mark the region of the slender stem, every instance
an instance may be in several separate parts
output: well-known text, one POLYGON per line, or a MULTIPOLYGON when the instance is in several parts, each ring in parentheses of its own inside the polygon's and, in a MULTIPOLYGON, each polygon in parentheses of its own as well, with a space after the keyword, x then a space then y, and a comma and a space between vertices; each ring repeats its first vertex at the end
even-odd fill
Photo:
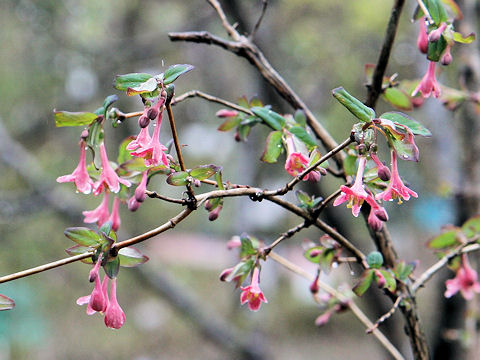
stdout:
POLYGON ((422 0, 417 0, 418 6, 420 7, 430 24, 433 24, 434 22, 428 10, 422 0))
MULTIPOLYGON (((350 299, 327 284, 318 279, 319 287, 333 296, 343 303, 347 304, 354 314, 364 325, 368 329, 372 328, 374 325, 356 304, 350 299)), ((273 260, 280 264, 289 270, 310 281, 314 281, 316 277, 307 272, 302 268, 283 257, 272 251, 269 256, 273 260)), ((395 359, 400 360, 404 360, 404 358, 391 342, 377 329, 373 329, 372 333, 395 359)))
POLYGON ((266 0, 262 0, 262 8, 261 13, 252 31, 249 36, 249 40, 253 40, 258 29, 259 28, 267 9, 268 3, 268 1, 266 0))
POLYGON ((137 117, 142 115, 145 112, 143 111, 137 111, 139 112, 136 112, 126 113, 122 115, 126 117, 125 118, 137 117))
MULTIPOLYGON (((175 147, 179 162, 181 170, 184 171, 186 170, 185 164, 183 158, 181 151, 181 147, 179 143, 178 136, 177 132, 174 118, 170 102, 166 102, 166 107, 168 115, 175 147)), ((190 183, 186 185, 189 195, 190 199, 194 199, 194 191, 190 183)))
POLYGON ((0 277, 0 283, 8 282, 14 280, 36 274, 42 272, 74 262, 88 258, 94 255, 94 251, 90 251, 82 254, 66 258, 32 268, 26 270, 0 277))
POLYGON ((194 97, 199 97, 204 99, 208 101, 220 104, 249 115, 255 115, 250 110, 234 103, 206 93, 198 90, 191 90, 179 96, 175 97, 172 101, 172 106, 173 106, 189 98, 194 97))
POLYGON ((218 15, 222 23, 222 25, 225 29, 229 35, 231 37, 235 40, 237 41, 239 40, 241 36, 236 30, 228 21, 222 7, 218 1, 216 0, 207 0, 210 5, 214 8, 218 15))
POLYGON ((168 197, 157 193, 158 192, 146 190, 145 192, 147 196, 148 196, 151 198, 156 198, 164 201, 178 204, 185 205, 187 204, 187 201, 184 199, 180 199, 168 197))
POLYGON ((266 256, 271 252, 273 248, 277 246, 279 243, 288 238, 292 237, 292 236, 308 226, 308 222, 305 221, 295 227, 290 229, 282 234, 273 242, 268 246, 263 249, 263 255, 266 256))
POLYGON ((399 296, 395 301, 391 309, 377 320, 374 325, 366 330, 367 333, 371 333, 376 329, 380 326, 379 325, 389 318, 393 315, 400 304, 400 303, 404 298, 403 296, 399 296))

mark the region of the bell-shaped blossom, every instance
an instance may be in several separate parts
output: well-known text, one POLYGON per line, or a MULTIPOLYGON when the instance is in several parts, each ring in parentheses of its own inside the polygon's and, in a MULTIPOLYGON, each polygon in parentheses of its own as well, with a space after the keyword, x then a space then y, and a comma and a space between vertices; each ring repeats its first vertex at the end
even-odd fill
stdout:
POLYGON ((425 21, 425 17, 421 17, 419 20, 419 33, 417 39, 417 46, 420 51, 421 52, 425 54, 427 53, 428 49, 428 38, 427 29, 425 21))
POLYGON ((470 266, 467 255, 462 253, 462 264, 458 270, 455 278, 446 281, 446 290, 444 295, 448 298, 460 291, 463 296, 466 300, 472 300, 475 293, 480 293, 480 284, 477 280, 478 276, 476 271, 470 266))
POLYGON ((352 214, 356 217, 358 217, 363 202, 367 199, 368 195, 364 188, 363 181, 363 174, 365 169, 366 161, 367 161, 365 156, 360 156, 359 164, 354 184, 350 188, 344 185, 341 186, 341 195, 336 198, 332 206, 338 206, 348 200, 347 208, 352 208, 352 214))
POLYGON ((135 197, 136 201, 141 203, 142 202, 144 201, 146 197, 146 192, 145 194, 148 177, 148 171, 144 171, 142 175, 142 179, 135 191, 135 197))
POLYGON ((134 151, 131 152, 131 155, 144 158, 146 166, 155 166, 163 164, 163 165, 168 167, 168 160, 166 154, 163 152, 168 149, 162 144, 161 144, 159 139, 162 117, 162 112, 159 112, 156 122, 154 125, 154 130, 153 135, 148 143, 143 145, 139 147, 134 151))
POLYGON ((389 183, 386 189, 382 192, 376 195, 377 200, 391 201, 394 199, 398 199, 398 203, 401 204, 402 203, 402 199, 406 201, 410 200, 410 196, 417 198, 418 196, 416 192, 410 189, 404 185, 401 179, 398 171, 397 162, 397 155, 395 150, 391 150, 391 178, 389 183))
POLYGON ((124 313, 118 303, 116 295, 116 285, 117 279, 115 278, 111 280, 110 289, 110 298, 105 314, 104 322, 107 327, 115 329, 120 329, 125 322, 126 318, 124 313))
POLYGON ((79 163, 75 170, 70 175, 66 175, 58 177, 56 181, 60 183, 67 182, 74 182, 76 186, 78 191, 88 195, 92 191, 94 184, 88 173, 86 165, 86 146, 85 141, 81 140, 80 143, 80 150, 81 150, 79 163))
MULTIPOLYGON (((288 133, 286 136, 287 156, 285 166, 285 170, 292 176, 297 176, 303 172, 309 166, 310 160, 308 153, 306 156, 307 151, 306 147, 302 144, 296 144, 294 139, 292 135, 288 133)), ((321 175, 320 172, 315 170, 308 173, 303 179, 305 181, 311 181, 315 182, 320 180, 321 175)))
POLYGON ((112 222, 112 228, 115 232, 116 231, 118 230, 121 224, 121 220, 119 214, 120 198, 116 197, 115 196, 112 207, 112 211, 108 220, 112 222))
POLYGON ((449 65, 452 61, 453 59, 451 53, 451 45, 447 44, 446 48, 445 48, 444 52, 441 57, 440 61, 442 65, 449 65))
MULTIPOLYGON (((107 290, 108 284, 108 278, 106 275, 103 281, 100 286, 100 276, 96 276, 94 282, 95 280, 95 285, 94 289, 90 295, 84 296, 77 299, 76 303, 79 305, 83 305, 87 304, 87 309, 86 311, 87 315, 92 315, 97 312, 104 312, 108 305, 108 294, 107 290)), ((97 263, 101 263, 101 259, 99 259, 97 263)))
POLYGON ((136 138, 129 143, 126 148, 128 150, 134 150, 140 147, 141 148, 147 146, 147 145, 151 140, 151 138, 148 127, 143 127, 145 128, 141 128, 139 133, 136 138))
POLYGON ((435 62, 430 61, 428 66, 428 70, 418 85, 412 93, 412 96, 416 96, 419 91, 424 98, 429 98, 433 91, 433 96, 437 98, 441 95, 441 90, 440 86, 437 82, 435 75, 435 62))
POLYGON ((104 223, 108 221, 110 217, 109 210, 109 194, 107 190, 104 194, 104 198, 99 206, 93 210, 89 211, 84 211, 81 213, 85 216, 84 221, 86 223, 95 223, 95 221, 100 228, 104 223))
POLYGON ((240 298, 241 303, 242 305, 248 302, 248 306, 251 311, 258 311, 261 305, 261 302, 268 303, 264 295, 259 286, 259 270, 256 266, 253 271, 251 285, 245 287, 241 287, 242 292, 240 298))
POLYGON ((373 196, 370 193, 366 200, 366 201, 370 206, 370 212, 367 221, 369 226, 375 231, 380 231, 383 226, 383 222, 388 221, 388 215, 385 209, 376 202, 373 196))
POLYGON ((99 180, 95 183, 94 190, 94 195, 99 195, 104 189, 106 185, 111 192, 116 193, 120 191, 120 183, 130 188, 131 183, 127 180, 120 178, 110 165, 107 155, 104 142, 102 142, 99 147, 100 151, 102 166, 102 171, 99 180))

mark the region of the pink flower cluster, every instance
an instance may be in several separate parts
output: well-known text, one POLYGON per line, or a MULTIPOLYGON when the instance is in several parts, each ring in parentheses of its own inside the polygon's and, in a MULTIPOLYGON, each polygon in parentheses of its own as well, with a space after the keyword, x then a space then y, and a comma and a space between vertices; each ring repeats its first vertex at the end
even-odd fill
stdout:
MULTIPOLYGON (((303 144, 296 144, 292 134, 288 133, 285 136, 286 140, 285 140, 287 151, 287 156, 285 164, 285 170, 292 176, 297 176, 303 172, 304 170, 308 168, 311 160, 308 154, 307 150, 303 144)), ((315 182, 320 180, 321 174, 317 169, 308 173, 303 179, 305 181, 310 181, 315 182)))
POLYGON ((110 328, 116 329, 120 329, 125 322, 126 318, 124 313, 118 303, 116 295, 116 278, 111 279, 110 284, 110 297, 108 294, 109 276, 105 275, 104 279, 101 283, 100 280, 99 270, 103 258, 101 255, 94 267, 90 272, 89 279, 94 282, 94 288, 91 294, 86 296, 81 297, 75 302, 79 305, 87 304, 87 314, 92 315, 97 312, 102 313, 104 316, 105 325, 110 328))

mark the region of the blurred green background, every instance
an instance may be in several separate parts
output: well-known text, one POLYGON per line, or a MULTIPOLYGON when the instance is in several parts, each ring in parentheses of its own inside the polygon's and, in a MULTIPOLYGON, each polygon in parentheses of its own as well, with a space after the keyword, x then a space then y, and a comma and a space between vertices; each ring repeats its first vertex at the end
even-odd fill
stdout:
MULTIPOLYGON (((65 0, 4 0, 0 2, 0 143, 0 273, 7 274, 65 257, 64 249, 72 245, 62 234, 67 226, 82 226, 81 211, 95 208, 100 200, 74 193, 72 184, 56 184, 56 177, 72 172, 78 160, 78 129, 54 127, 52 110, 94 111, 109 93, 121 96, 116 106, 125 111, 138 111, 142 103, 111 88, 114 75, 132 72, 161 73, 169 64, 192 63, 196 69, 176 82, 176 95, 195 88, 234 102, 239 96, 256 96, 282 114, 292 111, 245 60, 212 46, 169 42, 168 31, 205 30, 227 37, 214 11, 205 1, 65 0)), ((76 263, 0 286, 0 292, 17 300, 15 310, 0 312, 0 359, 249 359, 307 359, 388 358, 372 336, 366 335, 360 323, 349 313, 337 315, 324 327, 316 328, 313 321, 321 312, 309 294, 307 282, 268 261, 262 273, 262 288, 269 302, 256 314, 239 305, 239 291, 217 280, 220 271, 235 264, 235 254, 226 250, 225 242, 244 231, 270 242, 299 221, 270 203, 228 198, 218 220, 210 224, 206 211, 200 210, 172 230, 139 246, 151 259, 139 269, 121 269, 117 294, 128 319, 121 331, 106 329, 100 316, 87 316, 74 300, 92 291, 87 279, 89 266, 76 263), (240 343, 256 351, 256 355, 242 353, 234 344, 240 343), (199 325, 217 326, 214 336, 199 325), (231 334, 234 340, 218 337, 231 334)), ((255 40, 273 64, 339 142, 350 133, 353 117, 331 97, 330 90, 340 85, 362 100, 366 98, 364 64, 377 61, 392 1, 378 0, 333 1, 322 0, 272 0, 255 40)), ((426 240, 444 224, 455 220, 451 195, 458 177, 457 139, 434 136, 441 131, 455 132, 455 124, 437 100, 429 99, 424 107, 411 114, 432 130, 434 138, 418 139, 422 163, 400 163, 401 173, 421 196, 399 206, 386 204, 391 218, 388 224, 400 257, 408 261, 420 260, 419 271, 428 267, 435 259, 425 248, 426 240)), ((273 166, 259 162, 267 129, 255 127, 247 143, 235 143, 232 134, 215 131, 220 122, 214 115, 221 107, 193 98, 174 107, 187 166, 212 163, 224 166, 224 180, 270 188, 283 185, 289 178, 281 161, 273 166)), ((409 22, 414 1, 406 5, 387 75, 399 72, 400 79, 422 77, 427 63, 415 48, 417 25, 409 22)), ((149 199, 135 214, 122 208, 121 240, 161 225, 179 211, 179 207, 149 199)), ((366 252, 374 249, 361 219, 355 219, 344 206, 329 211, 329 220, 366 252)), ((230 20, 244 33, 251 30, 260 12, 262 2, 252 0, 223 1, 230 20)), ((436 304, 444 286, 434 283, 418 297, 421 315, 429 333, 436 325, 436 304)), ((312 228, 281 244, 279 252, 314 273, 315 268, 302 261, 302 239, 318 239, 322 234, 312 228)), ((395 315, 384 328, 399 349, 409 355, 408 344, 402 333, 402 318, 395 315)), ((111 152, 121 139, 138 131, 134 120, 106 133, 111 152)), ((390 306, 373 290, 362 307, 374 319, 390 306)), ((329 194, 341 184, 328 176, 318 185, 302 184, 302 188, 317 194, 329 194)), ((353 284, 356 278, 348 268, 334 270, 328 280, 332 285, 353 284)), ((148 188, 179 197, 183 189, 168 187, 160 176, 148 188)), ((439 80, 456 87, 451 74, 442 73, 439 80)), ((165 123, 161 140, 169 141, 169 130, 165 123)), ((391 109, 386 103, 379 101, 379 111, 391 109)))

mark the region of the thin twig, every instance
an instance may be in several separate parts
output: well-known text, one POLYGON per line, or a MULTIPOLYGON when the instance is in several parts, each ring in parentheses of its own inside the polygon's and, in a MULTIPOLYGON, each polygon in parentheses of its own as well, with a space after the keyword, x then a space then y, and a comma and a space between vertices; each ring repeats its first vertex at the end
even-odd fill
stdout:
POLYGON ((273 250, 273 248, 277 246, 278 244, 286 239, 291 237, 309 225, 308 222, 305 221, 300 224, 294 227, 283 233, 274 241, 268 246, 263 249, 263 255, 266 256, 273 250))
POLYGON ((239 40, 241 35, 237 32, 235 28, 229 23, 223 10, 223 9, 220 4, 217 0, 207 0, 210 5, 214 8, 218 15, 222 23, 222 25, 225 29, 229 35, 233 39, 237 41, 239 40))
POLYGON ((262 8, 261 13, 254 27, 249 36, 249 40, 252 41, 258 29, 259 28, 264 16, 265 15, 268 4, 268 1, 266 0, 261 0, 262 2, 262 8))
POLYGON ((187 201, 184 199, 180 199, 168 197, 157 193, 158 192, 146 190, 145 192, 147 196, 148 196, 151 198, 156 198, 164 201, 178 204, 185 205, 187 204, 187 201))
MULTIPOLYGON (((346 304, 351 309, 353 313, 364 325, 368 329, 372 328, 374 325, 363 312, 355 303, 355 302, 325 283, 320 280, 318 280, 319 287, 333 296, 341 302, 346 304)), ((307 272, 302 268, 291 262, 283 257, 272 251, 269 256, 273 260, 280 264, 289 270, 310 281, 314 281, 316 277, 307 272)), ((384 336, 382 332, 377 329, 373 329, 373 334, 393 357, 398 360, 405 359, 392 343, 384 336)))
POLYGON ((428 21, 429 21, 429 24, 433 24, 434 22, 428 10, 422 0, 417 0, 418 6, 420 7, 428 21))
POLYGON ((393 305, 389 311, 383 315, 376 321, 374 325, 366 330, 367 333, 371 333, 378 328, 380 324, 381 324, 393 315, 399 306, 401 302, 404 298, 403 296, 398 296, 393 305))
POLYGON ((203 92, 198 90, 191 90, 179 96, 175 97, 172 101, 172 106, 173 106, 183 101, 188 98, 195 97, 199 97, 211 102, 218 103, 233 109, 244 113, 250 115, 255 115, 248 109, 231 102, 203 92))

